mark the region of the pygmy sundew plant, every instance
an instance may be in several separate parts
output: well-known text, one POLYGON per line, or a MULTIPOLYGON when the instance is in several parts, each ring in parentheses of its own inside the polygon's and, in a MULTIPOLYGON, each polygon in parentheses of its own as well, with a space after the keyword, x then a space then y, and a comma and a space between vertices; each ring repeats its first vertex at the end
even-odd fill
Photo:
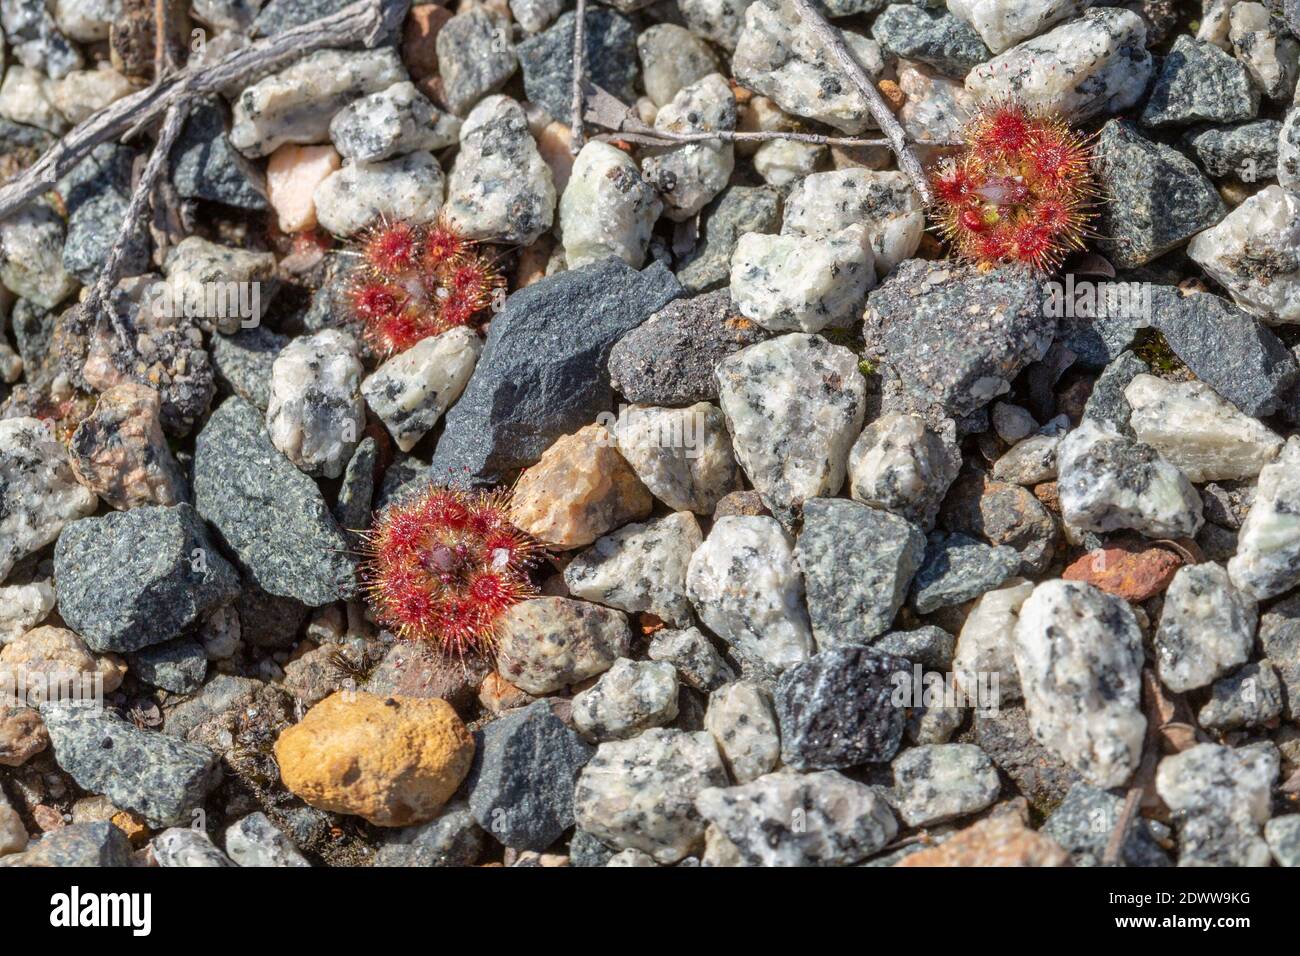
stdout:
POLYGON ((1057 267, 1069 251, 1083 248, 1095 193, 1090 167, 1092 149, 1089 140, 1056 117, 1035 112, 1016 102, 1008 101, 980 107, 962 134, 963 148, 959 155, 946 159, 931 176, 940 228, 959 256, 989 266, 1005 263, 1024 263, 1045 271, 1057 267))
POLYGON ((369 229, 362 237, 358 251, 363 263, 353 274, 348 294, 351 308, 364 325, 374 346, 385 354, 403 351, 425 338, 458 326, 472 324, 489 305, 503 281, 494 266, 471 242, 443 223, 426 226, 399 221, 391 223, 383 222, 369 229))
POLYGON ((493 649, 498 622, 504 610, 536 593, 528 573, 541 548, 508 521, 509 492, 502 490, 480 492, 431 487, 419 495, 389 506, 378 515, 373 528, 365 535, 367 558, 362 572, 376 618, 403 639, 428 643, 449 657, 486 656, 493 649))

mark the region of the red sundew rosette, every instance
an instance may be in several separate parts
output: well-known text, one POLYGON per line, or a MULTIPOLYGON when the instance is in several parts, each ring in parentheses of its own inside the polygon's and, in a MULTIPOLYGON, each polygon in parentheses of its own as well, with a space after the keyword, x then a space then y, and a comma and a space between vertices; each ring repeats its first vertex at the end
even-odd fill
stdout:
POLYGON ((362 262, 349 281, 346 298, 352 314, 361 322, 372 345, 385 356, 404 351, 420 341, 458 326, 472 326, 492 302, 492 296, 504 283, 493 263, 477 251, 474 243, 462 237, 444 223, 425 226, 399 222, 382 222, 365 231, 355 252, 362 262))
POLYGON ((512 606, 538 593, 528 573, 540 553, 539 545, 508 522, 509 496, 508 491, 477 492, 431 487, 420 495, 387 507, 367 534, 362 578, 378 622, 405 640, 428 644, 448 657, 491 656, 501 616, 512 606))
POLYGON ((977 262, 984 269, 1006 263, 1023 263, 1045 272, 1056 268, 1070 251, 1084 249, 1096 191, 1091 176, 1092 143, 1056 117, 1038 114, 1015 102, 1003 102, 981 108, 962 133, 964 147, 960 155, 947 159, 931 177, 938 227, 959 257, 977 262))

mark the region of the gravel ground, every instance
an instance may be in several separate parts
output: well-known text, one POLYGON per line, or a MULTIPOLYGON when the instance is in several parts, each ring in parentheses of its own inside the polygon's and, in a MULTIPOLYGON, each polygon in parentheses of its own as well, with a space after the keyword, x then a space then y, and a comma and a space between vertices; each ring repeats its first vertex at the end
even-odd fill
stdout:
MULTIPOLYGON (((304 46, 292 59, 192 100, 162 168, 147 226, 118 243, 157 131, 103 141, 0 224, 0 694, 0 812, 0 866, 597 866, 1300 865, 1300 340, 1300 25, 1294 5, 1208 0, 1203 11, 1161 0, 1102 7, 1060 0, 821 0, 834 30, 882 92, 920 162, 940 161, 979 102, 1012 96, 1091 135, 1099 206, 1088 248, 1057 274, 954 260, 930 227, 921 197, 880 137, 870 106, 790 0, 613 0, 586 10, 584 75, 661 137, 731 131, 823 137, 658 142, 609 135, 572 150, 574 10, 568 0, 471 0, 405 9, 365 44, 304 46), (495 653, 455 660, 385 629, 361 586, 362 539, 373 513, 433 485, 517 489, 509 519, 547 549, 532 574, 539 593, 504 612, 495 653), (375 222, 443 225, 479 244, 505 284, 480 327, 456 327, 389 357, 366 335, 349 302, 358 241, 375 222), (85 680, 102 689, 102 706, 69 700, 59 687, 85 680)), ((1 0, 0 177, 17 176, 79 122, 147 86, 157 69, 153 0, 1 0)), ((171 7, 172 61, 206 64, 342 10, 339 0, 197 0, 171 7)))

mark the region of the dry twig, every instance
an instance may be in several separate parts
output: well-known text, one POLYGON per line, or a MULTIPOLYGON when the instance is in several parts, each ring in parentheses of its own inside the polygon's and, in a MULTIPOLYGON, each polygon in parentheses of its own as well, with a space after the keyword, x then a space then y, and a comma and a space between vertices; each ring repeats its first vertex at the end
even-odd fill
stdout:
MULTIPOLYGON (((167 111, 154 149, 135 188, 116 239, 95 283, 83 303, 85 314, 93 320, 98 314, 100 305, 121 278, 124 258, 135 236, 143 226, 143 221, 159 178, 167 168, 171 150, 187 116, 191 100, 183 98, 176 101, 167 111)), ((128 331, 115 311, 111 308, 106 311, 124 347, 135 350, 128 331)))
POLYGON ((585 30, 586 0, 577 0, 576 4, 572 74, 572 104, 570 152, 575 156, 580 152, 584 143, 583 117, 584 113, 584 85, 586 81, 585 30))
POLYGON ((1134 787, 1128 790, 1122 807, 1103 854, 1102 863, 1109 866, 1118 864, 1126 835, 1136 815, 1143 790, 1139 787, 1134 787))
POLYGON ((642 122, 634 110, 603 89, 587 82, 584 86, 585 104, 584 121, 610 131, 594 138, 604 141, 618 140, 650 147, 670 147, 687 143, 718 141, 739 142, 758 142, 776 140, 790 140, 821 145, 847 147, 892 146, 888 139, 867 139, 828 136, 819 134, 779 131, 744 132, 727 130, 681 133, 657 129, 642 122))
POLYGON ((907 140, 905 132, 882 97, 874 83, 843 41, 840 35, 813 5, 813 0, 791 0, 797 13, 840 64, 848 77, 863 95, 871 115, 887 138, 890 147, 896 155, 899 168, 908 176, 925 205, 929 205, 934 200, 927 175, 907 140))

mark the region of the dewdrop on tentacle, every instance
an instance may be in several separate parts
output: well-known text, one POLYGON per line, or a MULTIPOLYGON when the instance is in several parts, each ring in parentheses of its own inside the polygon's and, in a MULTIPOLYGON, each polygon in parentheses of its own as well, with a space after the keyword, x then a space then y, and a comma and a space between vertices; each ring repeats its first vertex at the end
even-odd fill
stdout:
POLYGON ((385 355, 405 350, 422 340, 457 326, 472 325, 480 320, 504 282, 492 262, 471 242, 445 224, 420 225, 401 221, 379 223, 363 233, 356 252, 362 262, 349 281, 347 299, 354 316, 362 323, 372 344, 385 355))
POLYGON ((1057 117, 1034 112, 1013 100, 982 106, 962 132, 963 148, 958 155, 946 158, 930 173, 939 228, 958 256, 989 267, 1004 263, 1024 263, 1045 271, 1056 268, 1070 251, 1084 249, 1096 193, 1091 173, 1092 144, 1057 117))
POLYGON ((486 656, 492 652, 501 615, 511 606, 537 594, 528 572, 541 554, 541 546, 508 522, 509 491, 479 492, 430 487, 421 494, 383 509, 365 538, 364 583, 377 620, 403 639, 426 643, 449 657, 486 656))

